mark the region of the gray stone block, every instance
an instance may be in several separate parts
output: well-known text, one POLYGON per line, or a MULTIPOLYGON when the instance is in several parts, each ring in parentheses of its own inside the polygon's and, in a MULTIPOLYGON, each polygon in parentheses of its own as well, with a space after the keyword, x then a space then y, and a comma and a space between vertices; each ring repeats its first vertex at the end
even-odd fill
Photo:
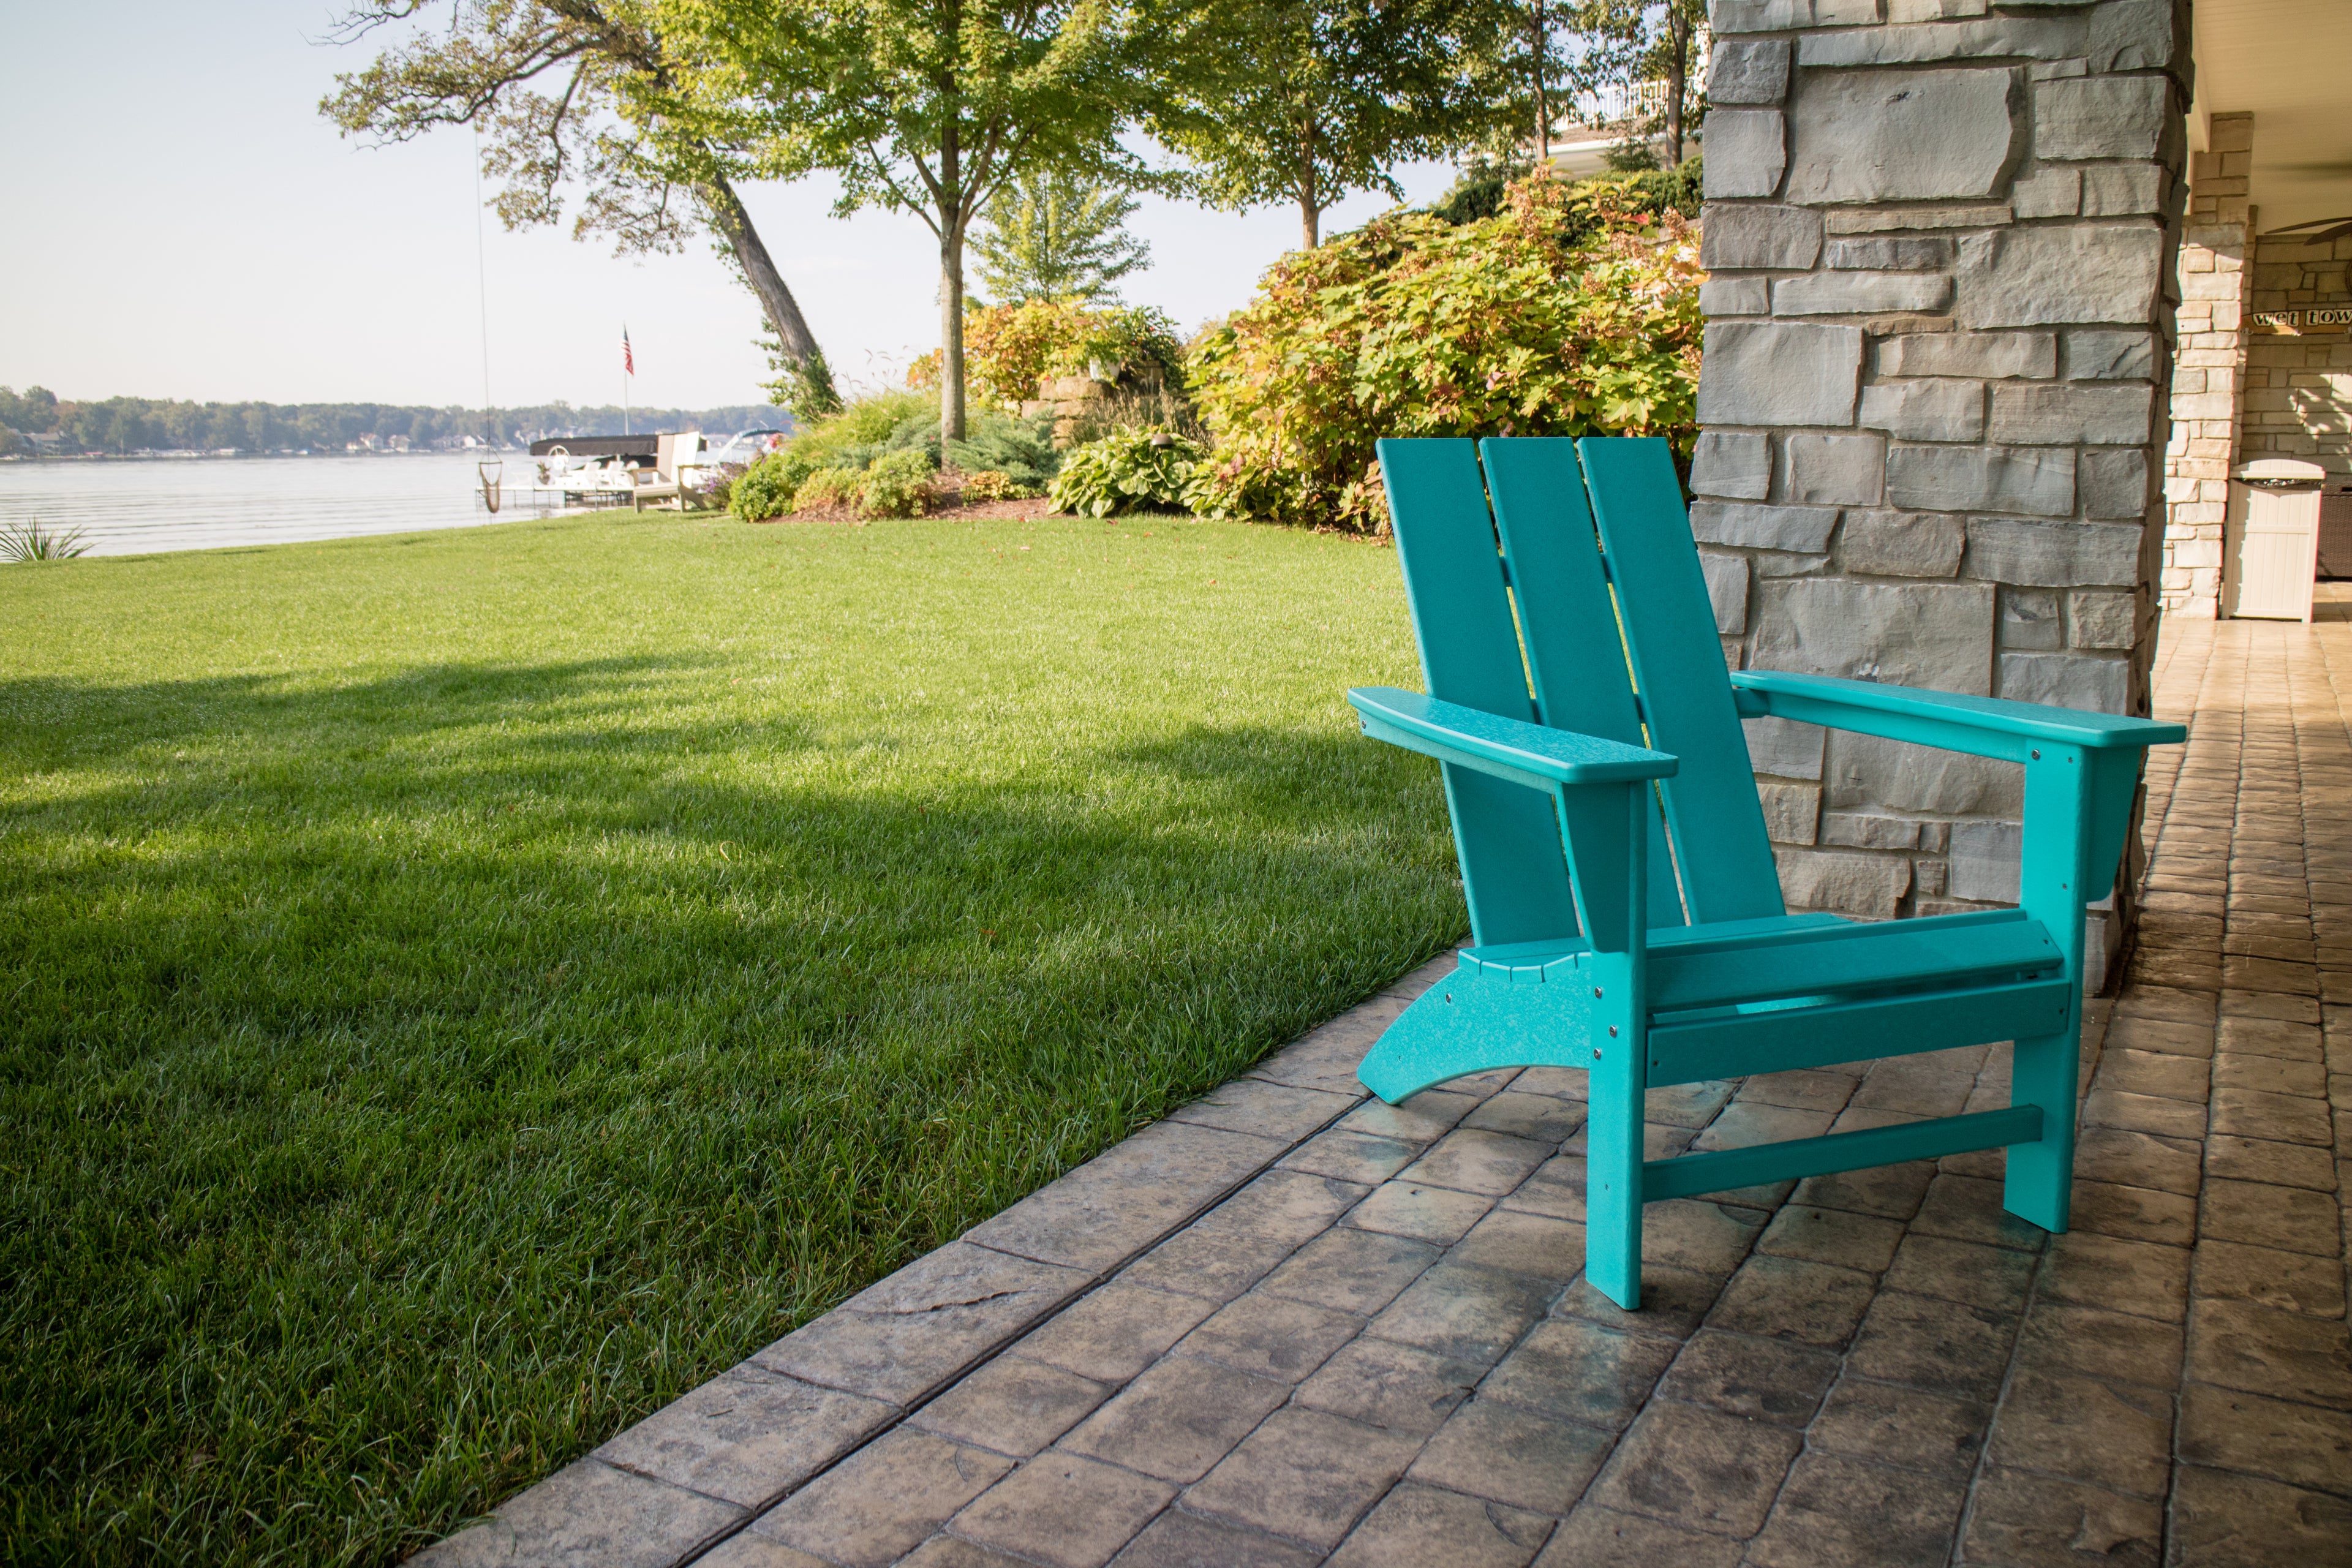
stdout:
POLYGON ((1776 848, 1775 858, 1787 903, 1794 909, 1828 910, 1876 920, 1893 919, 1910 886, 1911 866, 1906 858, 1838 851, 1776 848))
POLYGON ((1949 302, 1954 286, 1948 274, 1828 271, 1781 279, 1773 284, 1772 298, 1776 313, 1791 316, 1940 310, 1949 302))
POLYGON ((2150 505, 2148 454, 2142 448, 2089 451, 2082 454, 2078 468, 2078 486, 2085 516, 2092 519, 2138 520, 2146 518, 2150 505))
POLYGON ((2067 587, 2130 586, 2137 581, 2142 527, 2130 524, 2039 521, 2010 518, 1973 518, 1969 521, 1966 573, 1971 578, 2025 586, 2067 587))
POLYGON ((2089 25, 2086 64, 2091 71, 2102 73, 2168 68, 2177 49, 2173 0, 2111 0, 2092 13, 2089 25))
POLYGON ((2107 650, 2129 650, 2135 646, 2137 617, 2137 596, 2131 594, 2075 592, 2067 595, 2067 613, 2074 647, 2107 650))
POLYGON ((1857 327, 1791 322, 1710 322, 1706 329, 1701 379, 1697 395, 1697 420, 1704 426, 1850 426, 1853 421, 1862 360, 1863 334, 1857 327))
POLYGON ((1762 500, 1769 495, 1771 474, 1770 437, 1760 432, 1748 433, 1708 430, 1701 432, 1696 444, 1691 476, 1692 489, 1696 495, 1733 500, 1762 500))
POLYGON ((1990 695, 1994 603, 1990 585, 1879 583, 1811 578, 1766 581, 1759 585, 1752 664, 1757 668, 1870 679, 1976 695, 1990 695))
POLYGON ((1812 267, 1822 255, 1824 224, 1819 211, 1780 205, 1737 204, 1714 206, 1706 212, 1701 253, 1702 265, 1709 268, 1748 268, 1801 269, 1812 267))
POLYGON ((1899 814, 1942 817, 1976 815, 2016 816, 2022 810, 2022 765, 1849 732, 1835 734, 1826 784, 1829 805, 1839 809, 1879 809, 1899 814))
POLYGON ((1874 26, 1883 21, 1883 0, 1813 0, 1813 24, 1822 27, 1874 26))
POLYGON ((2011 195, 2015 214, 2020 220, 2074 216, 2080 212, 2082 194, 2082 172, 2073 167, 2044 167, 2015 183, 2011 195))
POLYGON ((1719 110, 1709 115, 1706 130, 1706 154, 1703 176, 1704 195, 1708 201, 1771 195, 1778 189, 1787 160, 1783 118, 1778 110, 1740 109, 1719 110))
POLYGON ((2042 159, 2079 160, 2116 158, 2154 159, 2158 155, 2167 115, 2171 107, 2171 84, 2162 77, 2098 77, 2043 82, 2034 88, 2035 154, 2042 159))
POLYGON ((1826 247, 1825 265, 1837 269, 1924 270, 1948 268, 1954 257, 1952 242, 1943 236, 1907 237, 1844 238, 1832 242, 1826 247))
POLYGON ((2093 165, 2083 170, 2082 214, 2086 216, 2120 216, 2158 213, 2163 207, 2163 195, 2169 182, 2169 174, 2160 164, 2151 163, 2093 165))
POLYGON ((2126 661, 2069 653, 2004 653, 2000 659, 2000 696, 2006 699, 2115 714, 2126 711, 2129 672, 2126 661))
POLYGON ((1707 88, 1709 103, 1722 106, 1778 105, 1785 96, 1791 56, 1790 45, 1787 39, 1725 39, 1719 40, 1713 48, 1707 88))
POLYGON ((1841 847, 1881 850, 1903 850, 1921 847, 1921 824, 1915 819, 1867 813, 1827 813, 1821 818, 1819 842, 1841 847))
POLYGON ((1828 506, 1876 505, 1884 492, 1885 438, 1874 436, 1793 433, 1782 438, 1788 470, 1787 499, 1792 502, 1828 506))
POLYGON ((1983 16, 1988 9, 1988 0, 1889 0, 1886 20, 1896 25, 1983 16))
POLYGON ((1694 501, 1688 510, 1694 537, 1702 543, 1810 553, 1823 552, 1839 515, 1835 510, 1823 508, 1694 501))
POLYGON ((1777 783, 1759 783, 1759 794, 1769 839, 1777 844, 1811 845, 1816 841, 1821 794, 1819 786, 1777 783))
POLYGON ((1887 376, 1948 376, 1995 379, 2054 377, 2057 368, 2055 334, 2042 332, 1948 332, 1904 334, 1885 338, 1878 346, 1879 374, 1887 376))
POLYGON ((2157 318, 2164 235, 2153 223, 2106 222, 2095 224, 2027 226, 1962 237, 1958 317, 1969 328, 2018 327, 2072 322, 2145 325, 2157 318))
POLYGON ((1746 609, 1749 574, 1748 561, 1743 556, 1702 551, 1701 563, 1718 633, 1727 636, 1740 636, 1746 631, 1746 609))
POLYGON ((2004 650, 2049 651, 2062 647, 2063 642, 2059 595, 2054 590, 2010 588, 2002 595, 2000 642, 2004 650))
POLYGON ((2159 339, 2150 331, 2090 331, 2066 333, 2067 374, 2074 380, 2154 380, 2159 363, 2159 339))
POLYGON ((2016 822, 1979 821, 1955 822, 1951 828, 1948 889, 1952 898, 1985 902, 2014 903, 2018 899, 2021 854, 2021 825, 2016 822))
POLYGON ((1774 718, 1750 718, 1742 721, 1754 772, 1788 778, 1819 780, 1822 775, 1826 731, 1819 726, 1774 718))
POLYGON ((1714 0, 1709 8, 1709 26, 1718 34, 1727 34, 1784 30, 1813 26, 1813 0, 1714 0))
POLYGON ((1828 565, 1831 557, 1826 553, 1790 552, 1759 550, 1750 557, 1755 575, 1763 578, 1809 576, 1817 574, 1828 565))
POLYGON ((1842 566, 1850 573, 1912 578, 1950 578, 1958 573, 1965 544, 1965 525, 1960 519, 1948 516, 1889 511, 1847 512, 1841 539, 1842 566))
POLYGON ((1996 384, 1992 389, 1989 432, 1991 440, 2026 445, 2095 444, 2100 445, 2144 444, 2149 438, 2155 388, 2143 383, 2061 383, 2043 384, 1996 384))
MULTIPOLYGON (((2013 71, 1999 68, 1808 74, 1801 78, 1790 106, 1790 201, 1814 204, 1986 197, 2000 192, 2013 159, 2018 134, 2016 109, 2022 89, 2013 71)), ((1711 116, 1708 158, 1714 157, 1711 116)))
POLYGON ((1816 68, 1914 64, 1976 58, 2058 59, 2083 55, 2087 37, 2086 24, 2078 16, 2044 18, 2006 18, 1884 26, 1838 33, 1812 34, 1799 41, 1798 65, 1816 68))
POLYGON ((1992 202, 1963 202, 1935 204, 1913 204, 1892 207, 1832 208, 1825 215, 1825 228, 1830 235, 1857 235, 1932 230, 1952 230, 2009 225, 2014 216, 2010 204, 2003 200, 1992 202))
POLYGON ((1769 286, 1765 278, 1710 278, 1699 287, 1702 314, 1710 321, 1726 317, 1759 316, 1769 314, 1769 286))
POLYGON ((2069 449, 1944 447, 1896 445, 1887 455, 1887 492, 1890 504, 1902 508, 1950 511, 2002 510, 2050 517, 2070 516, 2074 509, 2075 453, 2069 449))
POLYGON ((1979 440, 1984 431, 1984 384, 1977 381, 1925 380, 1885 383, 1863 388, 1858 422, 1864 427, 1886 431, 1898 438, 1916 441, 1960 442, 1979 440))

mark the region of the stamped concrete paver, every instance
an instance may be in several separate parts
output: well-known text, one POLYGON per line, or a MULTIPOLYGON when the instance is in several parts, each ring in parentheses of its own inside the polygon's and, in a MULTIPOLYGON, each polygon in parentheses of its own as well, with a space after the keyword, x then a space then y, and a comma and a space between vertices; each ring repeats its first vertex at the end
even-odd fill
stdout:
MULTIPOLYGON (((1582 1278, 1584 1075, 1559 1068, 1480 1074, 1389 1108, 1367 1098, 1353 1069, 1391 1018, 1451 966, 1444 958, 650 1417, 418 1560, 431 1563, 707 1563, 718 1568, 1307 1568, 1314 1563, 1685 1568, 2352 1562, 2352 1340, 2347 1336, 2346 1184, 2352 1182, 2352 624, 2166 626, 2155 706, 2192 724, 2189 744, 2150 760, 2144 925, 2116 998, 2089 1006, 2074 1229, 2053 1237, 2001 1211, 1998 1152, 1650 1205, 1640 1311, 1619 1310, 1582 1278)), ((1977 1048, 1654 1091, 1646 1142, 1652 1157, 2006 1104, 2006 1051, 1977 1048)))

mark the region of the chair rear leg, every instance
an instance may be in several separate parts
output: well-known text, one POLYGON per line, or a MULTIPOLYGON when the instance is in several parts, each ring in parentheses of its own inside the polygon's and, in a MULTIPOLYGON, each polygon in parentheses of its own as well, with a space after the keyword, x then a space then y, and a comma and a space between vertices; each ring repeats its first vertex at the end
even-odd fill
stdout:
POLYGON ((2007 1148, 2003 1204, 2006 1210, 2053 1234, 2064 1232, 2069 1226, 2080 1053, 2078 1023, 2063 1033, 2015 1041, 2013 1051, 2011 1104, 2038 1106, 2042 1111, 2042 1134, 2037 1142, 2012 1144, 2007 1148))

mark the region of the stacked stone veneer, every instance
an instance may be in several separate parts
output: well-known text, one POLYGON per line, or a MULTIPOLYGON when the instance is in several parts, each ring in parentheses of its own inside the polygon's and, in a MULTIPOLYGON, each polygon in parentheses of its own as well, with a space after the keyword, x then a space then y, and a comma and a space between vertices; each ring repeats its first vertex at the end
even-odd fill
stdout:
POLYGON ((2250 112, 2212 116, 2206 150, 2193 158, 2190 198, 2178 258, 2177 356, 2171 399, 2172 427, 2166 455, 2167 529, 2159 597, 2165 614, 2213 619, 2218 614, 2228 475, 2238 458, 2237 418, 2246 360, 2252 213, 2248 201, 2254 119, 2250 112))
MULTIPOLYGON (((2162 535, 2160 464, 2187 96, 2188 12, 2166 0, 1988 5, 1985 0, 1716 0, 1706 153, 1706 341, 1692 508, 1729 661, 2125 712, 2145 712, 2162 535)), ((1807 727, 1756 721, 1750 742, 1790 905, 1879 918, 2013 900, 2022 795, 2018 767, 1807 727)))
MULTIPOLYGON (((2352 337, 2341 327, 2285 335, 2252 331, 2247 336, 2239 442, 2241 460, 2285 456, 2315 462, 2327 470, 2329 485, 2352 484, 2352 337)), ((2289 236, 2263 238, 2254 254, 2251 307, 2259 312, 2352 305, 2347 270, 2352 270, 2352 237, 2329 242, 2312 242, 2289 236)))

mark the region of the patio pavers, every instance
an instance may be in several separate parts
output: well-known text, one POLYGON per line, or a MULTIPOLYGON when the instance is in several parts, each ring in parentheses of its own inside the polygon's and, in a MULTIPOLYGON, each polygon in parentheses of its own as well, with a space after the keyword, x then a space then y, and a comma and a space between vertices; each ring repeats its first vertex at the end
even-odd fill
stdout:
MULTIPOLYGON (((2074 1231, 2052 1237, 2000 1211, 1997 1151, 1649 1205, 1642 1310, 1621 1311, 1582 1280, 1582 1074, 1555 1069, 1490 1073, 1385 1108, 1353 1081, 1354 1061, 1446 959, 773 1345, 420 1557, 425 1563, 706 1563, 731 1568, 1079 1568, 1338 1564, 1749 1565, 2352 1563, 2352 1345, 2347 1345, 2345 1181, 2352 1177, 2352 625, 2169 624, 2158 668, 2158 713, 2192 720, 2190 742, 2150 757, 2147 916, 2119 996, 2089 1008, 2074 1231)), ((2005 1104, 2006 1051, 1997 1047, 1661 1091, 1652 1097, 1652 1157, 2005 1104)))

